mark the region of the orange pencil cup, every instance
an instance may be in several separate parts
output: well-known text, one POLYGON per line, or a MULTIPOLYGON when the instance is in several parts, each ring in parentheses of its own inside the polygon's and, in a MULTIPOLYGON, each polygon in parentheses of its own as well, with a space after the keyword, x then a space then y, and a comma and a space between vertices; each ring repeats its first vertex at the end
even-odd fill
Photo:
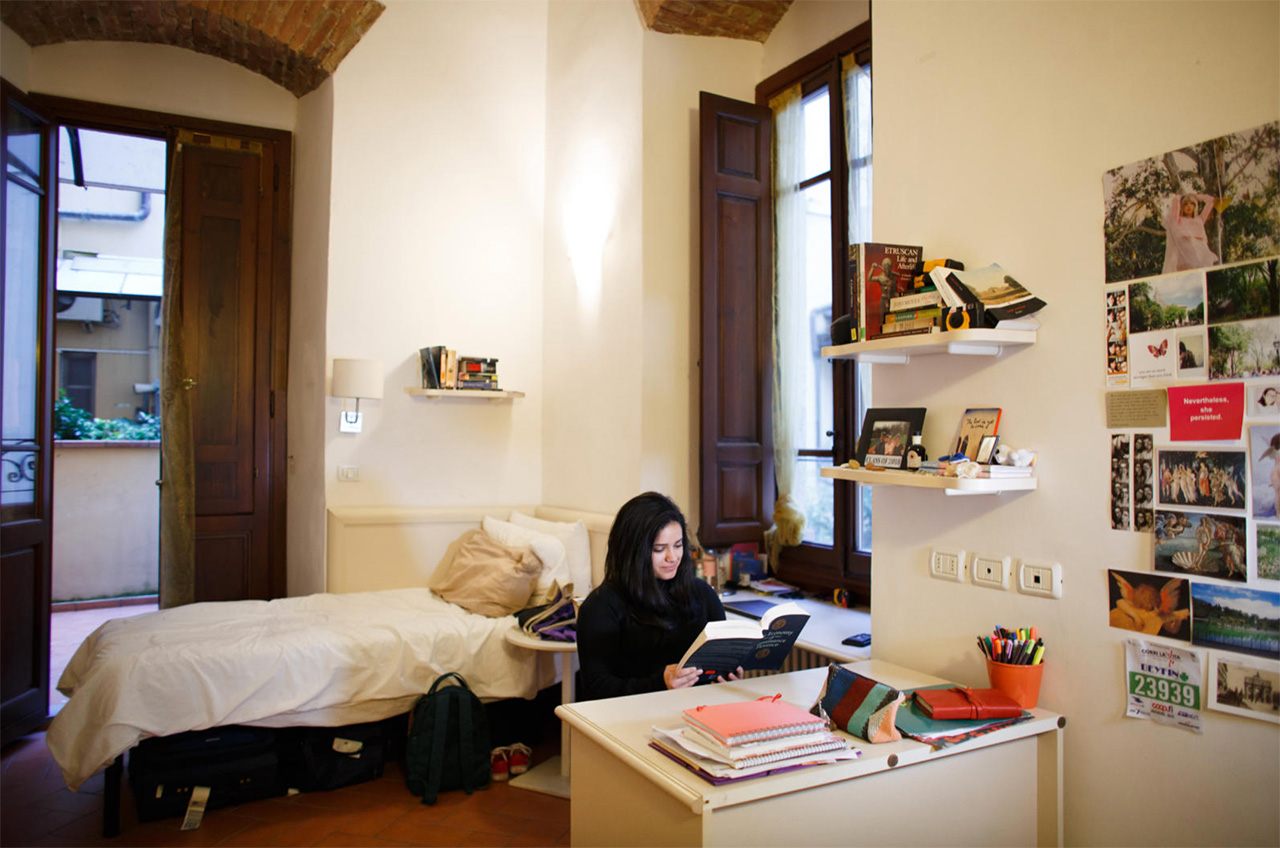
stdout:
POLYGON ((994 661, 988 658, 986 662, 991 686, 1009 696, 1025 709, 1036 708, 1044 668, 1044 664, 1028 665, 1011 664, 994 661))

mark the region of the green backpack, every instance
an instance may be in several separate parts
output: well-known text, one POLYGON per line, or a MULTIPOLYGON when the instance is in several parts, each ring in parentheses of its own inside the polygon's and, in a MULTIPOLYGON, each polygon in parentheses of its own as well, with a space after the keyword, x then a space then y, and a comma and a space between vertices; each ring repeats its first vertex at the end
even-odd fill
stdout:
POLYGON ((428 692, 417 700, 411 712, 405 755, 406 782, 410 793, 421 797, 424 804, 434 804, 440 791, 462 789, 469 795, 475 789, 487 786, 490 780, 490 735, 487 717, 480 701, 469 688, 464 678, 455 671, 437 677, 428 692), (442 685, 451 680, 457 685, 442 685))

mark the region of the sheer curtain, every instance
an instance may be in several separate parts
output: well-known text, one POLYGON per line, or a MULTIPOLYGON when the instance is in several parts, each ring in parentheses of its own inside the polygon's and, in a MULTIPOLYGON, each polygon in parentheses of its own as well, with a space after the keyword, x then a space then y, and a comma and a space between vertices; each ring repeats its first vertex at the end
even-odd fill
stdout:
POLYGON ((792 497, 796 468, 796 447, 802 438, 805 383, 803 365, 796 360, 808 350, 810 333, 805 308, 805 199, 799 187, 804 164, 802 90, 798 84, 769 101, 775 120, 774 168, 775 248, 773 352, 774 356, 772 409, 774 462, 778 494, 773 511, 774 525, 764 533, 770 567, 776 569, 781 548, 801 544, 805 518, 792 497))
POLYGON ((195 597, 194 548, 194 457, 190 391, 195 386, 190 380, 183 330, 183 296, 181 282, 182 155, 180 143, 175 141, 167 179, 164 260, 164 287, 162 303, 161 460, 159 593, 160 607, 165 608, 191 603, 195 597))

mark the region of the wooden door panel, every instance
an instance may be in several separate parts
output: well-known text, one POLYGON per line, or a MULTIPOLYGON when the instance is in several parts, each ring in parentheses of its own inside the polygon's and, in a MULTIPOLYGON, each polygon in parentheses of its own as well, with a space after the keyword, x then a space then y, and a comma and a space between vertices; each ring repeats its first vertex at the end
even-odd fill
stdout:
POLYGON ((258 191, 261 156, 192 147, 185 154, 183 277, 186 326, 196 387, 192 396, 197 516, 252 513, 255 508, 254 473, 256 459, 255 428, 255 346, 257 333, 258 263, 258 191))
POLYGON ((772 303, 770 180, 771 114, 768 109, 702 92, 700 101, 701 315, 701 406, 700 519, 697 533, 702 543, 717 545, 759 539, 771 522, 772 458, 770 438, 772 303))
POLYGON ((0 265, 0 346, 5 364, 0 376, 0 542, 0 744, 5 744, 42 724, 48 713, 51 564, 53 362, 50 355, 53 335, 52 275, 54 210, 50 192, 55 158, 51 123, 33 108, 28 98, 8 83, 0 80, 0 153, 4 158, 4 173, 0 180, 0 220, 3 224, 3 261, 0 265))
POLYGON ((198 565, 196 572, 195 598, 196 602, 232 600, 265 596, 262 591, 254 592, 255 535, 251 523, 242 520, 220 520, 216 529, 209 527, 207 522, 197 522, 204 525, 197 534, 195 554, 198 565))

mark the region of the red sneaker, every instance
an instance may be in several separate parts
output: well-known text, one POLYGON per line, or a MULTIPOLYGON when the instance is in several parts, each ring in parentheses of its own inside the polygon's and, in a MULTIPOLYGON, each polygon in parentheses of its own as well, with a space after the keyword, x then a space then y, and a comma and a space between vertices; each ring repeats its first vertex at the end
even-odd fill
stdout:
POLYGON ((509 769, 511 774, 518 775, 525 773, 529 769, 531 751, 529 747, 520 743, 514 743, 506 749, 509 762, 509 769))
POLYGON ((493 781, 507 781, 511 772, 511 765, 508 754, 508 748, 504 747, 496 747, 491 752, 491 777, 493 781))

